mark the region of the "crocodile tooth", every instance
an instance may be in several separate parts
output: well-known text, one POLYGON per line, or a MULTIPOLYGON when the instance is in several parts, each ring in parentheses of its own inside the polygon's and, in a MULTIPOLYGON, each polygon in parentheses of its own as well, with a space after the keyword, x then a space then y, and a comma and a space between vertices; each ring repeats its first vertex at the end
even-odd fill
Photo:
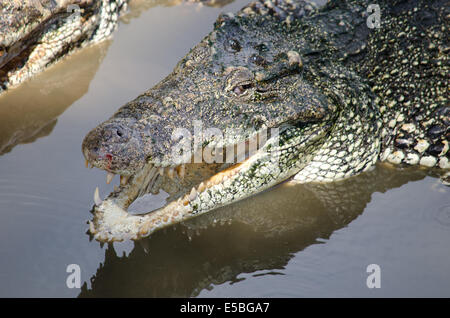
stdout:
POLYGON ((179 166, 176 166, 174 170, 176 175, 180 178, 181 178, 180 173, 181 169, 181 165, 177 165, 179 166))
POLYGON ((94 224, 92 223, 94 222, 88 221, 89 225, 89 230, 91 234, 95 234, 96 233, 94 224))
POLYGON ((218 174, 214 176, 213 176, 211 181, 214 185, 217 184, 221 183, 223 179, 223 175, 222 174, 218 174))
POLYGON ((168 168, 167 171, 167 173, 170 179, 173 179, 174 175, 174 168, 170 167, 172 168, 168 168))
POLYGON ((158 171, 161 176, 164 176, 164 170, 166 170, 162 167, 160 167, 158 171))
POLYGON ((198 187, 198 192, 203 192, 204 191, 206 187, 204 183, 202 181, 198 187))
POLYGON ((85 167, 88 168, 89 167, 89 163, 87 159, 85 159, 85 167))
POLYGON ((96 205, 100 205, 102 202, 101 197, 100 199, 99 190, 97 186, 94 193, 94 201, 96 205))
POLYGON ((142 248, 145 253, 145 254, 149 254, 149 250, 150 250, 149 244, 147 240, 143 239, 138 241, 142 248))
POLYGON ((113 173, 109 172, 107 173, 106 182, 107 184, 111 184, 110 183, 113 179, 115 175, 113 173))
POLYGON ((189 198, 190 201, 194 200, 197 196, 197 192, 195 188, 196 187, 193 187, 190 193, 188 198, 189 198))
POLYGON ((129 177, 125 176, 122 176, 121 174, 120 179, 120 185, 123 186, 124 186, 128 183, 129 177))
POLYGON ((117 185, 114 185, 113 189, 115 193, 116 192, 119 191, 119 187, 118 189, 117 185))
POLYGON ((185 165, 183 164, 179 166, 179 169, 178 174, 181 179, 184 179, 185 173, 185 165))
POLYGON ((174 166, 176 167, 172 167, 173 171, 173 175, 176 177, 178 177, 178 166, 174 166))

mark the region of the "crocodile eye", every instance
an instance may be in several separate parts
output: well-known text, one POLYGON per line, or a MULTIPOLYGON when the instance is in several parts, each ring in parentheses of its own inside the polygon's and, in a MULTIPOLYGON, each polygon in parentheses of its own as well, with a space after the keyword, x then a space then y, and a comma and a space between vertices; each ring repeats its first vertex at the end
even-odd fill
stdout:
POLYGON ((252 87, 252 84, 245 84, 247 85, 242 85, 236 86, 233 90, 234 93, 239 96, 243 94, 248 89, 252 87))
POLYGON ((243 86, 238 86, 233 89, 235 90, 233 90, 236 95, 241 95, 245 90, 243 86))
POLYGON ((225 91, 232 92, 237 95, 242 95, 245 91, 253 86, 254 78, 254 74, 249 70, 243 67, 230 67, 225 71, 227 75, 225 87, 225 91))

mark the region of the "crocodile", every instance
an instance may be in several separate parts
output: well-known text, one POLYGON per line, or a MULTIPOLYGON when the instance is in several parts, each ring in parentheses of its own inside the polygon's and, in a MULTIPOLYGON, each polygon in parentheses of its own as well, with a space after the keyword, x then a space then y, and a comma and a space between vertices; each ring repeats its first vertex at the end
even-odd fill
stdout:
POLYGON ((47 68, 63 57, 68 55, 76 50, 109 38, 117 27, 119 16, 127 9, 127 1, 123 0, 28 0, 24 1, 10 0, 0 1, 0 94, 8 89, 18 85, 47 68))
POLYGON ((11 88, 16 87, 68 55, 90 45, 96 44, 110 38, 117 28, 121 17, 126 24, 131 18, 139 15, 141 11, 150 7, 161 5, 171 6, 186 2, 200 3, 209 6, 222 6, 233 0, 27 0, 23 1, 15 0, 5 0, 0 2, 0 94, 11 88))
POLYGON ((89 222, 89 231, 97 241, 106 242, 143 238, 158 230, 241 200, 270 188, 284 181, 303 183, 324 183, 352 177, 373 168, 378 160, 400 165, 415 165, 437 170, 448 178, 449 162, 450 110, 448 103, 449 2, 445 0, 378 1, 375 7, 368 1, 330 1, 320 9, 308 2, 295 0, 262 0, 251 3, 235 14, 223 14, 218 17, 213 30, 178 63, 172 73, 155 86, 120 108, 114 115, 87 134, 81 146, 87 164, 107 171, 107 183, 120 174, 120 185, 103 201, 97 188, 94 195, 93 220, 89 222), (175 196, 163 207, 145 214, 131 214, 127 210, 136 199, 153 190, 158 181, 179 183, 201 161, 216 168, 213 174, 175 196))

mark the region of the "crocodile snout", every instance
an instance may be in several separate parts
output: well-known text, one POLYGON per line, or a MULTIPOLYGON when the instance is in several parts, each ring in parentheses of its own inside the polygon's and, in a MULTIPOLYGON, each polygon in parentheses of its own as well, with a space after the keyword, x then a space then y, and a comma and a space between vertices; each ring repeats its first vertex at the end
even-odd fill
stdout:
POLYGON ((128 160, 124 161, 124 158, 132 158, 137 159, 130 162, 145 164, 145 161, 140 150, 141 146, 141 140, 133 134, 132 127, 116 121, 107 122, 97 127, 87 134, 82 145, 82 151, 86 160, 94 166, 101 169, 117 174, 126 175, 132 174, 138 167, 131 167, 128 160))

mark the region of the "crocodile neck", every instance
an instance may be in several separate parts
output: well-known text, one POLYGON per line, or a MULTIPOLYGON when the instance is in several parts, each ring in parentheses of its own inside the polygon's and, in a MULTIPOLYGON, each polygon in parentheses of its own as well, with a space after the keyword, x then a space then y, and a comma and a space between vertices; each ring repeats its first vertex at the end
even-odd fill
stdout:
POLYGON ((379 27, 368 28, 369 10, 370 1, 330 1, 320 13, 312 17, 319 31, 326 33, 325 37, 335 47, 333 59, 340 62, 345 67, 359 75, 360 80, 368 84, 372 90, 376 109, 382 121, 382 128, 379 136, 371 141, 380 145, 380 160, 396 164, 418 164, 431 167, 449 168, 450 110, 447 98, 449 65, 448 59, 449 45, 449 13, 450 1, 446 0, 425 1, 421 0, 408 1, 399 0, 395 1, 378 1, 380 12, 379 27))

